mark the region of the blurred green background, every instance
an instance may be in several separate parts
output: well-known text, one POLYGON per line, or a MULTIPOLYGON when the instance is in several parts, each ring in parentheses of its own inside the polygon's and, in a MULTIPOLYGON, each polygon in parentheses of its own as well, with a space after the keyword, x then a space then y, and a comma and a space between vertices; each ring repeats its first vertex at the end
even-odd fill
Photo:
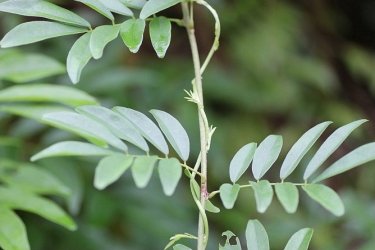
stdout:
MULTIPOLYGON (((210 0, 210 4, 218 11, 223 26, 220 47, 203 77, 206 111, 211 123, 217 127, 209 155, 209 191, 217 190, 223 182, 229 182, 228 168, 230 160, 238 149, 248 142, 261 142, 268 134, 281 134, 284 140, 282 155, 265 177, 277 183, 281 161, 294 142, 310 127, 327 120, 334 122, 321 137, 326 138, 334 129, 357 119, 364 118, 370 120, 352 134, 327 162, 326 166, 358 146, 375 140, 375 2, 370 0, 356 1, 338 1, 330 0, 302 1, 210 0)), ((187 180, 183 180, 172 197, 165 197, 156 174, 145 190, 136 188, 128 171, 119 181, 102 191, 95 190, 92 183, 94 171, 98 158, 69 158, 43 160, 36 163, 52 172, 74 190, 74 196, 67 200, 51 196, 72 214, 79 227, 78 231, 72 232, 32 214, 19 212, 26 225, 32 249, 78 250, 115 249, 163 249, 170 237, 177 233, 196 233, 197 211, 190 196, 187 180)), ((164 60, 158 59, 153 51, 147 32, 139 53, 131 54, 119 39, 109 44, 101 60, 90 61, 76 87, 96 97, 105 107, 124 106, 144 112, 154 108, 164 110, 176 116, 187 130, 192 144, 191 166, 199 151, 198 125, 195 106, 184 100, 184 89, 189 90, 193 73, 189 47, 184 29, 173 25, 171 45, 164 60)), ((220 234, 229 229, 243 239, 247 220, 257 218, 262 222, 269 234, 272 249, 283 249, 290 236, 300 228, 313 227, 315 231, 309 249, 350 249, 375 250, 375 163, 369 163, 364 166, 328 180, 328 184, 340 194, 346 207, 346 214, 338 219, 306 197, 305 193, 300 192, 300 205, 295 215, 288 215, 275 199, 267 212, 263 215, 256 212, 252 190, 242 190, 233 210, 224 210, 218 197, 212 201, 223 210, 218 214, 208 214, 212 229, 209 249, 217 249, 218 244, 225 242, 220 234)), ((51 128, 31 120, 0 112, 0 137, 8 137, 0 144, 0 157, 27 163, 31 155, 59 140, 76 139, 74 135, 51 128)), ((78 36, 69 36, 22 47, 20 53, 42 53, 65 63, 67 53, 78 36)), ((203 60, 210 48, 213 40, 213 19, 207 10, 197 6, 194 12, 197 38, 203 60)), ((84 16, 94 27, 109 22, 78 2, 60 0, 55 2, 84 16)), ((0 37, 21 22, 33 19, 0 12, 0 37)), ((71 85, 66 72, 56 77, 46 78, 35 82, 71 85)), ((301 182, 304 168, 310 159, 308 154, 289 181, 301 182)), ((17 84, 3 76, 6 69, 4 64, 0 69, 0 89, 17 84)), ((163 12, 168 17, 181 18, 181 9, 177 6, 163 12)), ((0 57, 8 53, 11 49, 0 49, 0 57)), ((321 144, 321 139, 312 152, 321 144)))

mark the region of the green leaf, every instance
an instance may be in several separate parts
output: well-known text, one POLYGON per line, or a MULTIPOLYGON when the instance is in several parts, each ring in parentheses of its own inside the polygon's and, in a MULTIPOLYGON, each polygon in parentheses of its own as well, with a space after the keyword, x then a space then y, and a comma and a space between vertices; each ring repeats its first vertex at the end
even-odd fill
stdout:
POLYGON ((310 184, 306 186, 302 186, 303 190, 313 199, 323 206, 325 208, 332 213, 337 216, 342 216, 344 213, 344 206, 340 198, 335 191, 328 187, 324 185, 318 184, 310 184))
POLYGON ((275 187, 275 191, 278 199, 284 208, 288 213, 294 213, 296 210, 298 206, 299 199, 299 195, 297 187, 293 184, 288 182, 283 182, 285 183, 276 183, 275 187))
POLYGON ((253 161, 252 166, 252 171, 254 176, 257 181, 267 172, 277 159, 280 153, 282 147, 283 141, 281 136, 277 135, 270 135, 262 141, 255 152, 253 161))
POLYGON ((307 250, 314 231, 312 228, 305 228, 296 232, 289 240, 284 250, 296 250, 294 249, 303 250, 307 250))
POLYGON ((122 116, 107 108, 99 106, 83 106, 76 108, 76 111, 102 124, 108 128, 114 135, 135 145, 143 150, 148 152, 149 148, 145 140, 138 132, 130 122, 122 116))
POLYGON ((222 236, 226 236, 226 241, 224 246, 219 245, 219 250, 241 250, 241 244, 238 238, 238 237, 230 231, 227 231, 222 233, 222 236), (236 240, 236 245, 231 245, 230 240, 234 236, 236 240))
POLYGON ((45 114, 49 113, 65 111, 67 111, 70 109, 57 105, 20 105, 16 104, 18 105, 5 105, 0 107, 0 111, 1 111, 33 119, 42 122, 42 118, 45 114))
POLYGON ((114 21, 114 17, 110 11, 101 1, 97 0, 74 0, 80 2, 86 5, 112 21, 114 21))
POLYGON ((29 250, 30 248, 28 240, 27 235, 26 229, 24 224, 17 214, 7 207, 3 205, 0 205, 0 247, 5 250, 29 250))
POLYGON ((155 146, 159 150, 167 156, 169 152, 168 146, 161 132, 157 126, 145 115, 137 111, 128 108, 120 107, 114 107, 112 110, 124 117, 137 129, 139 133, 155 146))
POLYGON ((141 19, 129 19, 122 23, 120 31, 120 37, 121 35, 123 41, 132 53, 134 53, 138 52, 143 40, 143 35, 145 27, 145 20, 141 19))
POLYGON ((105 188, 119 179, 124 172, 130 167, 133 162, 133 157, 122 154, 115 154, 106 157, 101 160, 95 170, 94 185, 97 189, 101 190, 105 188))
POLYGON ((160 160, 158 168, 159 175, 163 190, 165 194, 165 195, 170 196, 173 194, 182 175, 182 168, 179 161, 178 160, 174 158, 169 158, 171 159, 164 159, 160 160))
POLYGON ((210 200, 206 200, 205 209, 207 211, 213 213, 219 213, 220 211, 220 209, 214 205, 212 203, 210 200))
POLYGON ((0 79, 5 79, 17 83, 23 83, 47 77, 61 74, 65 72, 65 66, 56 60, 52 58, 43 55, 35 54, 14 53, 13 56, 8 57, 0 60, 0 79))
POLYGON ((189 156, 190 148, 190 143, 189 138, 185 130, 176 118, 166 112, 158 110, 151 110, 150 112, 155 118, 164 134, 182 160, 187 161, 189 156))
POLYGON ((120 2, 121 2, 126 6, 130 7, 131 8, 138 9, 142 9, 145 4, 146 4, 146 0, 120 0, 120 2))
POLYGON ((0 11, 27 16, 40 17, 49 19, 70 24, 90 28, 90 24, 86 20, 72 12, 68 10, 56 5, 46 1, 36 0, 10 0, 12 1, 7 1, 0 4, 0 11))
POLYGON ((50 113, 43 116, 42 120, 48 124, 55 127, 74 133, 88 140, 93 143, 103 147, 107 146, 107 143, 123 151, 127 151, 127 146, 119 139, 110 132, 106 127, 99 123, 83 115, 72 112, 58 112, 56 113, 50 113))
POLYGON ((250 250, 269 250, 269 240, 266 231, 262 225, 258 220, 249 220, 246 230, 245 235, 246 235, 247 249, 250 250))
POLYGON ((43 158, 62 156, 102 156, 114 154, 116 152, 109 150, 105 149, 97 146, 90 143, 79 142, 73 141, 65 141, 56 143, 34 155, 31 157, 31 161, 36 161, 43 158))
POLYGON ((313 181, 315 183, 344 172, 370 161, 375 160, 375 142, 363 145, 352 151, 338 160, 329 167, 322 173, 313 181))
POLYGON ((339 128, 327 138, 325 142, 321 146, 316 153, 309 163, 305 171, 303 178, 306 180, 313 174, 330 155, 335 151, 350 134, 352 131, 362 124, 368 120, 363 119, 361 120, 355 121, 339 128))
POLYGON ((18 210, 22 210, 34 213, 40 216, 58 224, 67 228, 70 230, 76 230, 77 227, 73 220, 57 205, 49 200, 48 199, 36 196, 26 191, 14 188, 10 188, 0 187, 0 194, 1 192, 0 200, 0 204, 4 205, 10 208, 18 210))
POLYGON ((239 179, 248 168, 253 158, 257 145, 256 143, 249 143, 241 148, 235 155, 231 161, 229 168, 229 172, 231 181, 234 183, 239 179))
POLYGON ((27 85, 13 86, 0 91, 0 102, 6 102, 13 101, 24 102, 28 101, 37 102, 57 102, 68 105, 73 106, 83 105, 88 104, 98 104, 97 100, 93 97, 82 91, 72 87, 67 86, 63 86, 48 84, 29 84, 27 85))
POLYGON ((181 0, 149 0, 143 7, 141 11, 140 16, 141 19, 145 19, 150 16, 156 13, 168 8, 181 2, 183 1, 181 0))
POLYGON ((222 201, 225 208, 228 209, 232 209, 237 198, 240 188, 241 187, 237 184, 233 184, 235 185, 225 183, 220 186, 220 197, 222 201))
POLYGON ((6 34, 0 42, 0 46, 3 48, 8 48, 32 43, 56 37, 87 32, 88 30, 84 28, 76 27, 58 23, 45 21, 33 21, 29 22, 23 23, 14 28, 6 34))
POLYGON ((184 246, 186 245, 179 244, 175 244, 177 245, 173 246, 173 249, 176 250, 193 250, 191 248, 184 246))
POLYGON ((171 38, 171 23, 168 18, 164 17, 157 17, 152 19, 149 25, 150 36, 153 47, 159 58, 164 58, 165 55, 168 48, 170 44, 171 38))
POLYGON ((16 187, 30 191, 36 193, 44 195, 50 194, 54 194, 64 196, 70 196, 71 192, 70 188, 65 185, 58 179, 55 176, 43 169, 30 164, 23 164, 16 168, 10 173, 5 172, 0 178, 2 182, 6 183, 10 186, 16 187))
POLYGON ((120 26, 107 25, 103 25, 94 29, 91 35, 90 41, 89 44, 91 53, 94 59, 98 59, 102 57, 104 48, 108 43, 116 38, 117 38, 119 31, 120 26))
POLYGON ((149 182, 153 172, 154 166, 157 160, 157 156, 142 156, 137 158, 136 158, 131 168, 132 172, 132 175, 135 183, 138 188, 143 188, 147 186, 148 182, 149 182))
POLYGON ((86 33, 77 40, 73 45, 70 50, 68 54, 67 61, 67 68, 68 74, 72 82, 75 84, 79 82, 80 76, 83 69, 91 58, 92 56, 89 45, 90 41, 91 33, 86 33))
POLYGON ((133 12, 120 1, 116 0, 99 0, 100 2, 112 12, 122 15, 129 16, 133 16, 133 12))
POLYGON ((263 180, 258 182, 254 182, 250 181, 250 185, 251 184, 255 194, 256 203, 257 207, 257 211, 261 213, 264 213, 272 202, 273 194, 273 190, 271 185, 267 180, 263 180))
POLYGON ((303 157, 316 141, 328 126, 331 122, 324 122, 317 125, 312 128, 302 135, 297 142, 293 145, 291 149, 288 153, 281 167, 280 174, 280 178, 283 180, 289 176, 295 169, 303 157))

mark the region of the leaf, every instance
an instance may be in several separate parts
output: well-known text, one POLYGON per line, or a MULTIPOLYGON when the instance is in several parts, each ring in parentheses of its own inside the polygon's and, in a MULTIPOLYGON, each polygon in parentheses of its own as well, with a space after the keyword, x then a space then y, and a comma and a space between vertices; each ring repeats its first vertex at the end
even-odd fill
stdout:
POLYGON ((75 141, 65 141, 56 143, 34 155, 31 157, 31 161, 36 161, 43 158, 62 156, 93 156, 93 155, 97 156, 110 155, 115 153, 114 151, 108 150, 97 146, 90 143, 79 142, 75 141))
POLYGON ((312 182, 315 183, 344 172, 370 161, 375 160, 375 142, 363 145, 352 151, 338 160, 329 167, 312 182))
POLYGON ((91 35, 89 44, 91 53, 94 59, 98 59, 102 57, 104 48, 108 43, 116 38, 117 38, 119 31, 119 26, 107 25, 103 25, 94 29, 91 35))
POLYGON ((363 123, 368 120, 363 119, 361 120, 355 121, 344 126, 338 129, 328 137, 324 143, 323 143, 309 163, 305 171, 303 178, 306 180, 313 174, 330 155, 335 151, 350 134, 351 132, 363 123))
POLYGON ((132 8, 138 9, 142 9, 145 4, 146 4, 146 0, 120 0, 124 5, 129 7, 132 8))
POLYGON ((7 207, 3 205, 0 205, 0 247, 5 250, 30 250, 30 246, 28 241, 26 229, 24 224, 17 214, 7 207))
POLYGON ((36 0, 10 0, 12 1, 7 1, 0 4, 0 11, 27 16, 40 17, 49 19, 70 24, 90 28, 90 24, 86 20, 74 13, 68 10, 56 5, 46 1, 36 0))
POLYGON ((237 198, 240 188, 241 187, 237 184, 233 184, 235 185, 225 183, 220 186, 220 197, 222 201, 225 208, 228 209, 232 209, 237 198))
POLYGON ((12 86, 0 91, 0 102, 6 102, 13 101, 24 102, 28 101, 37 102, 57 102, 68 105, 73 106, 83 105, 88 104, 98 104, 97 100, 93 97, 82 91, 72 87, 55 85, 49 84, 27 84, 29 85, 12 86))
POLYGON ((39 167, 29 164, 22 164, 17 168, 9 173, 6 172, 0 177, 3 182, 8 184, 9 186, 16 187, 35 193, 42 194, 42 195, 53 194, 64 196, 66 197, 71 195, 72 191, 58 179, 53 175, 47 171, 39 167))
POLYGON ((15 54, 11 56, 0 60, 0 79, 8 80, 12 82, 19 83, 23 83, 47 77, 61 74, 65 72, 65 66, 56 60, 52 58, 43 55, 35 54, 13 53, 15 54))
POLYGON ((101 1, 97 0, 76 0, 74 1, 80 2, 86 5, 112 21, 114 21, 114 17, 110 11, 101 1))
POLYGON ((335 191, 328 187, 320 184, 310 184, 306 186, 302 186, 303 190, 313 199, 323 206, 325 208, 332 213, 337 216, 342 216, 344 213, 344 206, 340 198, 335 191))
POLYGON ((159 58, 164 58, 165 55, 168 48, 170 44, 171 38, 171 23, 168 18, 164 17, 155 17, 150 21, 149 28, 150 36, 153 47, 159 58))
POLYGON ((246 235, 247 249, 250 250, 269 250, 269 241, 268 236, 264 228, 261 223, 257 220, 249 220, 246 230, 245 235, 246 235))
POLYGON ((114 135, 135 145, 148 153, 149 148, 145 140, 138 132, 130 122, 122 116, 109 109, 100 106, 96 106, 92 105, 93 106, 83 106, 76 108, 76 111, 102 124, 108 128, 114 135))
POLYGON ((276 183, 275 187, 275 191, 278 199, 284 208, 288 213, 294 213, 296 210, 298 206, 299 199, 299 195, 297 187, 293 184, 288 182, 283 182, 285 183, 276 183))
POLYGON ((137 131, 163 153, 168 156, 169 151, 168 146, 161 132, 157 126, 145 115, 137 111, 128 108, 120 107, 114 107, 112 110, 124 117, 135 127, 137 131))
POLYGON ((77 40, 76 41, 71 48, 68 54, 67 61, 67 68, 68 74, 72 82, 75 84, 79 82, 81 73, 83 69, 91 58, 92 56, 89 45, 90 41, 91 33, 86 33, 77 40))
POLYGON ((37 214, 40 216, 58 224, 65 227, 70 230, 76 230, 77 227, 73 220, 57 205, 48 199, 36 196, 26 191, 14 188, 10 188, 0 187, 0 194, 1 192, 0 200, 0 204, 4 205, 10 208, 18 210, 18 209, 37 214))
POLYGON ((56 37, 87 32, 88 30, 84 28, 76 27, 58 23, 45 21, 32 21, 23 23, 17 26, 7 33, 0 42, 0 46, 3 48, 8 48, 32 43, 56 37))
POLYGON ((255 152, 253 161, 252 166, 252 171, 254 176, 257 181, 267 172, 277 159, 280 153, 282 147, 283 141, 281 136, 277 135, 270 135, 262 141, 255 152))
POLYGON ((141 11, 140 16, 141 19, 145 19, 150 16, 154 14, 170 7, 177 4, 178 3, 182 2, 182 0, 149 0, 143 7, 141 11))
POLYGON ((273 190, 271 185, 267 180, 263 180, 258 182, 254 182, 250 181, 250 185, 251 184, 255 194, 255 196, 257 207, 257 211, 261 213, 264 213, 272 202, 273 194, 273 190))
POLYGON ((132 175, 135 183, 138 188, 143 188, 147 186, 148 182, 149 182, 153 172, 154 166, 157 160, 157 156, 141 156, 137 158, 136 158, 133 164, 131 169, 132 171, 132 175))
POLYGON ((294 249, 303 250, 307 250, 314 231, 312 228, 305 228, 296 232, 289 240, 284 250, 296 250, 294 249))
POLYGON ((220 209, 214 205, 212 203, 210 200, 206 200, 205 206, 205 210, 212 213, 219 213, 220 211, 220 209))
POLYGON ((145 21, 142 19, 129 19, 122 23, 120 30, 120 37, 121 35, 123 41, 132 53, 137 53, 142 43, 143 39, 143 35, 145 27, 145 21))
POLYGON ((253 158, 256 148, 256 143, 249 143, 241 148, 235 155, 231 161, 229 168, 229 172, 231 181, 234 183, 239 179, 248 168, 253 158))
POLYGON ((176 118, 166 112, 158 110, 151 110, 150 112, 158 122, 159 126, 170 143, 182 160, 187 161, 189 156, 190 148, 190 143, 189 138, 185 130, 176 118))
POLYGON ((316 141, 328 126, 331 122, 324 122, 317 125, 310 129, 301 136, 297 142, 293 145, 291 149, 288 153, 281 167, 280 174, 280 178, 283 180, 289 176, 294 170, 297 166, 303 157, 316 141))
POLYGON ((105 127, 101 124, 83 115, 72 112, 58 112, 56 113, 50 113, 43 116, 42 120, 48 124, 55 127, 74 133, 88 140, 93 143, 103 147, 107 146, 107 143, 123 151, 127 151, 127 146, 119 139, 115 136, 105 127))
POLYGON ((68 111, 69 109, 56 105, 5 105, 0 107, 0 111, 1 111, 21 116, 28 118, 34 119, 40 122, 42 122, 42 118, 45 114, 55 112, 68 111))
POLYGON ((122 154, 115 154, 106 157, 101 160, 95 170, 94 185, 97 189, 101 190, 105 188, 119 179, 124 172, 130 167, 133 162, 133 157, 122 154))
POLYGON ((219 245, 219 250, 241 250, 241 244, 238 238, 239 237, 235 237, 236 235, 234 235, 231 231, 227 231, 222 233, 222 236, 226 236, 226 241, 224 246, 219 245), (233 236, 236 240, 236 245, 231 245, 230 240, 233 236))
POLYGON ((186 245, 179 244, 175 244, 177 245, 173 246, 173 249, 176 250, 193 250, 191 248, 184 246, 186 245))
POLYGON ((123 15, 128 16, 133 16, 133 12, 120 1, 116 0, 99 0, 100 2, 112 12, 123 15))
POLYGON ((179 161, 178 160, 174 158, 169 158, 171 159, 164 159, 160 160, 158 168, 159 175, 160 179, 165 195, 170 196, 173 194, 182 175, 182 168, 179 161))

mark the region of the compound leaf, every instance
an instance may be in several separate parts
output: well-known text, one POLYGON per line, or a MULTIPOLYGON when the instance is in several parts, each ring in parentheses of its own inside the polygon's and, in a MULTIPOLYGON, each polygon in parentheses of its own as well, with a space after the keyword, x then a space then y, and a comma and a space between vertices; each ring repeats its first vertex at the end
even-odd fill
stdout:
POLYGON ((0 11, 21 15, 26 16, 40 17, 49 19, 70 24, 90 28, 90 24, 86 20, 74 13, 68 10, 54 4, 46 1, 36 0, 10 0, 0 4, 0 11))
POLYGON ((137 158, 136 158, 131 168, 132 172, 132 175, 135 183, 138 188, 143 188, 147 186, 148 182, 149 182, 153 172, 154 166, 157 160, 157 156, 142 156, 137 158))
POLYGON ((159 161, 158 171, 163 190, 165 194, 165 195, 170 196, 173 194, 182 175, 182 168, 178 160, 174 158, 169 158, 171 159, 163 159, 159 161))
POLYGON ((246 235, 247 249, 250 250, 269 250, 269 240, 266 231, 262 225, 258 220, 249 220, 246 230, 245 235, 246 235))
POLYGON ((315 183, 344 172, 370 161, 375 160, 375 142, 363 145, 352 151, 338 160, 329 167, 322 173, 313 181, 315 183))
POLYGON ((277 135, 270 135, 262 141, 258 147, 255 152, 253 161, 252 166, 252 171, 254 176, 257 181, 269 170, 272 165, 277 159, 280 153, 282 147, 283 141, 281 136, 277 135))
POLYGON ((133 157, 122 154, 114 154, 101 159, 97 166, 95 170, 94 185, 97 189, 101 190, 105 188, 119 179, 124 172, 130 167, 133 162, 133 157))
POLYGON ((264 213, 272 202, 273 194, 273 190, 271 185, 267 180, 263 180, 258 182, 254 182, 250 181, 250 185, 251 184, 255 194, 255 196, 257 207, 257 211, 261 213, 264 213))
POLYGON ((8 48, 32 43, 56 37, 87 32, 88 30, 84 28, 72 26, 67 25, 59 23, 46 21, 32 21, 23 23, 17 26, 7 33, 0 42, 0 46, 3 48, 8 48))
POLYGON ((159 58, 163 58, 165 55, 168 48, 170 44, 171 38, 171 23, 168 18, 164 17, 157 17, 152 19, 149 25, 149 28, 150 36, 153 47, 159 58))
POLYGON ((170 7, 177 4, 178 3, 183 1, 181 0, 149 0, 143 7, 140 14, 140 18, 143 19, 144 19, 154 14, 170 7))
POLYGON ((294 249, 303 250, 307 250, 314 231, 312 228, 305 228, 298 231, 294 234, 292 236, 289 240, 284 250, 296 250, 294 249))
POLYGON ((67 61, 67 68, 68 74, 72 82, 75 84, 79 82, 80 76, 83 69, 91 58, 92 56, 90 49, 90 45, 89 47, 90 41, 91 33, 86 33, 78 39, 76 41, 71 48, 68 54, 67 61))
POLYGON ((155 118, 164 134, 182 160, 187 161, 189 156, 190 148, 190 143, 189 138, 185 130, 176 118, 166 112, 158 110, 151 110, 150 112, 155 118))
POLYGON ((112 21, 114 21, 114 17, 110 11, 101 1, 97 0, 74 0, 80 2, 86 5, 112 21))
POLYGON ((331 122, 324 122, 317 125, 310 129, 301 136, 297 142, 293 145, 291 149, 288 153, 281 167, 280 174, 280 178, 283 180, 289 176, 295 169, 303 157, 316 141, 328 126, 331 122))
POLYGON ((36 161, 43 158, 62 156, 102 156, 114 154, 116 152, 109 150, 105 149, 89 143, 73 141, 65 141, 56 143, 34 155, 31 157, 31 161, 36 161))
POLYGON ((104 48, 108 43, 116 38, 117 38, 119 31, 119 26, 107 25, 103 25, 94 29, 91 35, 89 44, 91 53, 94 59, 98 59, 102 57, 104 48))
POLYGON ((324 185, 318 184, 310 184, 306 186, 302 186, 303 190, 313 199, 323 206, 325 208, 332 213, 337 216, 342 216, 344 213, 344 206, 340 198, 335 191, 334 191, 330 188, 324 185))
POLYGON ((321 146, 316 153, 309 163, 305 171, 303 178, 305 180, 311 176, 321 165, 325 161, 342 143, 350 134, 352 131, 362 124, 368 120, 363 119, 361 120, 355 121, 339 128, 327 138, 325 142, 321 146))
POLYGON ((229 172, 231 181, 234 183, 239 179, 248 168, 252 160, 257 146, 256 143, 249 143, 241 148, 235 155, 231 161, 229 168, 229 172))
POLYGON ((113 134, 122 139, 128 141, 133 144, 145 151, 149 151, 149 148, 145 140, 138 132, 130 122, 122 116, 115 112, 111 110, 104 107, 91 105, 81 106, 76 108, 76 111, 102 124, 108 128, 113 134))
POLYGON ((233 184, 235 185, 225 183, 220 186, 220 197, 222 201, 225 208, 228 209, 232 209, 237 198, 240 188, 241 187, 237 184, 233 184))
POLYGON ((120 37, 121 35, 123 41, 132 53, 134 53, 138 52, 143 40, 143 35, 145 27, 145 20, 141 19, 129 19, 122 23, 120 30, 120 37))
POLYGON ((275 187, 275 191, 278 199, 284 208, 288 213, 294 213, 296 210, 298 206, 299 199, 299 195, 297 187, 293 184, 288 182, 283 182, 285 183, 276 183, 275 187))

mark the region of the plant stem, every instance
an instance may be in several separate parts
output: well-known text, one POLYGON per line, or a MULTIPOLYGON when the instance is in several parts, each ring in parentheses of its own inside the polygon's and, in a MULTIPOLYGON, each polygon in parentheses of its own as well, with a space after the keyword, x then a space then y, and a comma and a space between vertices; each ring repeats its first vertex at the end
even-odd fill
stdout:
POLYGON ((181 3, 182 7, 183 17, 183 21, 187 31, 188 36, 191 49, 193 62, 194 66, 194 70, 195 78, 192 83, 193 85, 193 89, 196 93, 199 99, 197 103, 198 107, 199 124, 200 136, 201 158, 200 167, 201 165, 201 183, 200 206, 203 210, 203 215, 201 210, 198 223, 198 237, 197 250, 204 250, 207 242, 208 234, 208 228, 207 223, 204 223, 206 215, 204 210, 207 197, 207 146, 208 142, 209 130, 206 120, 202 111, 204 109, 203 94, 201 72, 200 65, 199 53, 195 36, 194 23, 191 14, 189 10, 189 6, 187 2, 181 3))

